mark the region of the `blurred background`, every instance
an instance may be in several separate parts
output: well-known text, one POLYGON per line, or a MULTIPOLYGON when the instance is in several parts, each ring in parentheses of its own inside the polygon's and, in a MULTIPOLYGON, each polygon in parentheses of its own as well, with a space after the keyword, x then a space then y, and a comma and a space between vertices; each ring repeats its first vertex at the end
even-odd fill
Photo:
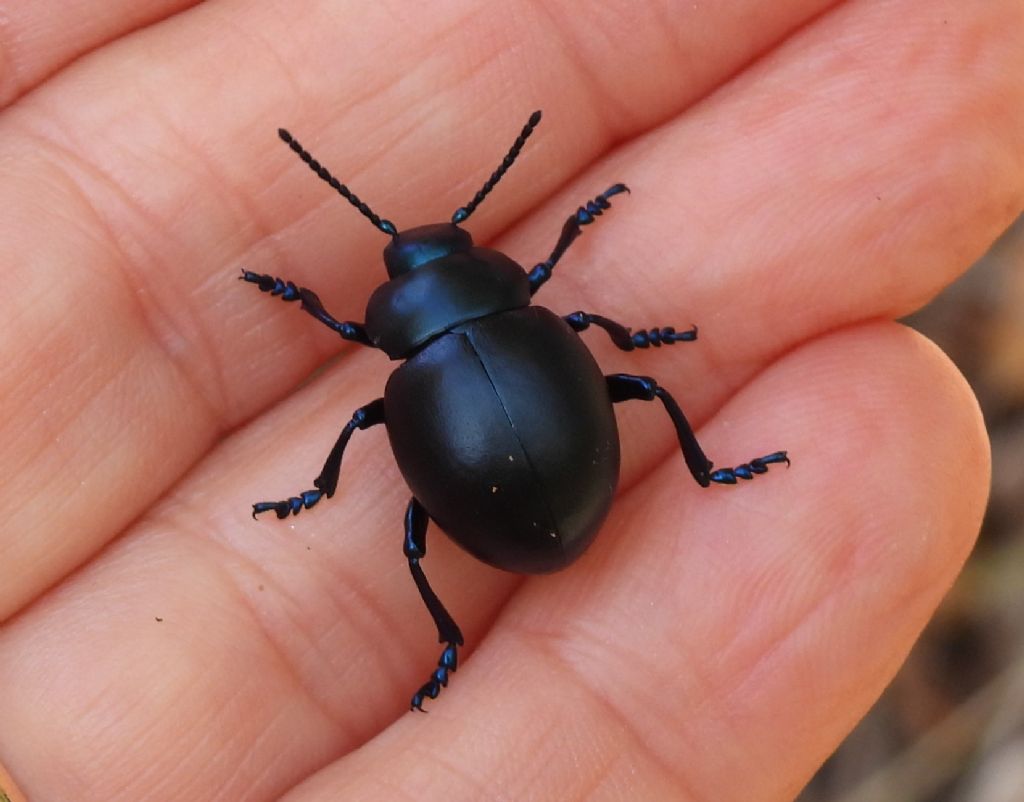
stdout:
POLYGON ((935 341, 958 365, 979 398, 992 442, 993 474, 991 497, 978 543, 963 572, 886 693, 819 772, 797 802, 1024 802, 1024 216, 1020 218, 976 265, 929 306, 904 321, 935 341))

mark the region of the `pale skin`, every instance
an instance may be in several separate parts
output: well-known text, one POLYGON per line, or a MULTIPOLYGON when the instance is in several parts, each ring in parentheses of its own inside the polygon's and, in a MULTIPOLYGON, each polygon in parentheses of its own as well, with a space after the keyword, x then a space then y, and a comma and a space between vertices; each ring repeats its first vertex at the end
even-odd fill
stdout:
POLYGON ((31 800, 507 799, 790 800, 882 691, 967 557, 985 505, 988 443, 973 394, 942 352, 892 319, 918 309, 971 264, 1024 207, 1024 12, 1019 1, 830 3, 825 2, 633 4, 408 4, 228 2, 40 1, 1 9, 0 142, 2 407, 0 429, 0 762, 31 800), (722 466, 785 447, 794 461, 740 487, 700 489, 685 470, 667 418, 656 405, 634 402, 618 407, 625 462, 614 510, 590 552, 563 574, 524 579, 477 564, 431 526, 424 569, 467 636, 462 665, 427 716, 405 712, 440 649, 404 564, 401 519, 408 497, 381 428, 355 434, 335 497, 286 522, 250 520, 250 503, 306 489, 352 410, 380 395, 392 366, 381 352, 342 342, 310 317, 235 280, 241 267, 312 286, 335 317, 361 320, 366 297, 383 279, 384 236, 310 173, 275 136, 284 125, 379 213, 403 227, 447 220, 492 170, 534 107, 546 116, 513 169, 465 227, 528 267, 546 256, 568 214, 616 180, 632 187, 574 245, 535 300, 564 315, 581 308, 638 327, 699 324, 699 341, 623 355, 597 330, 582 334, 606 370, 653 375, 681 401, 710 457, 722 466))

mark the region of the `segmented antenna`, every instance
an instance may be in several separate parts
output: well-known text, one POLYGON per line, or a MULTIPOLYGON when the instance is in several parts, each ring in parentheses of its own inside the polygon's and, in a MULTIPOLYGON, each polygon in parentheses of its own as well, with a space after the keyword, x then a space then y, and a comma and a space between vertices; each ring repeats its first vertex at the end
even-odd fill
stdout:
POLYGON ((499 166, 467 205, 456 210, 451 219, 456 224, 463 222, 470 216, 503 176, 518 156, 526 141, 543 116, 539 110, 533 113, 499 166))
POLYGON ((278 130, 279 136, 314 172, 354 206, 380 230, 393 237, 397 236, 397 230, 392 222, 382 219, 371 210, 369 206, 338 180, 295 140, 289 132, 283 128, 278 130))

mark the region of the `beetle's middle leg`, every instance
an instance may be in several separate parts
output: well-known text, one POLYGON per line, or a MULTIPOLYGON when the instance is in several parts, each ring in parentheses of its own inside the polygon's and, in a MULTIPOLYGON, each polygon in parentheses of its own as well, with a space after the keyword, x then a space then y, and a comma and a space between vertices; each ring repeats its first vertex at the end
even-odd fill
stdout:
POLYGON ((577 211, 565 223, 556 245, 547 260, 534 266, 529 274, 530 294, 534 294, 550 277, 554 267, 564 253, 581 233, 581 226, 589 224, 610 207, 609 197, 630 190, 623 184, 617 182, 577 211))
POLYGON ((457 647, 464 644, 462 633, 430 586, 418 561, 426 554, 426 534, 429 517, 421 503, 414 497, 410 501, 406 511, 404 552, 408 560, 411 573, 421 596, 437 628, 439 642, 446 644, 431 678, 412 696, 411 709, 422 711, 422 705, 426 698, 434 699, 439 695, 442 688, 447 686, 450 673, 457 669, 457 647))
POLYGON ((578 333, 594 325, 606 331, 615 345, 622 350, 631 351, 636 348, 659 347, 663 344, 672 344, 676 342, 689 342, 697 339, 698 330, 695 324, 685 331, 678 333, 674 327, 656 327, 649 329, 642 329, 634 332, 629 328, 602 316, 578 311, 562 318, 578 333))
POLYGON ((369 404, 356 410, 349 422, 345 425, 327 459, 320 474, 313 482, 315 489, 308 490, 285 500, 260 502, 253 504, 252 514, 254 518, 260 513, 273 510, 278 518, 282 519, 314 506, 323 496, 330 497, 334 494, 338 483, 343 453, 355 429, 365 429, 384 422, 384 403, 381 397, 369 404))
POLYGON ((605 376, 611 399, 615 403, 628 400, 639 400, 652 401, 656 398, 660 399, 673 422, 686 464, 694 478, 702 487, 708 487, 711 483, 736 484, 737 479, 751 480, 755 475, 766 473, 770 464, 783 463, 789 465, 790 461, 785 451, 777 451, 733 467, 712 470, 714 465, 705 455, 691 427, 674 398, 652 378, 628 374, 614 374, 605 376))

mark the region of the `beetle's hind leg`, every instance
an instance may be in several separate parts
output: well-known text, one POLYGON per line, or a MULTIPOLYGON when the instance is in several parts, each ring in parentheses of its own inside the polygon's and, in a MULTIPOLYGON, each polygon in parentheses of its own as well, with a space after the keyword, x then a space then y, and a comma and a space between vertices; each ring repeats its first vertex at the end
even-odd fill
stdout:
POLYGON ((439 695, 442 688, 447 686, 450 673, 456 671, 458 658, 457 648, 464 643, 462 633, 430 586, 418 561, 426 554, 426 534, 429 518, 425 509, 416 498, 411 498, 406 512, 404 552, 408 560, 411 573, 421 596, 437 628, 439 641, 445 644, 436 668, 427 682, 413 695, 410 708, 423 711, 422 705, 426 698, 434 699, 439 695))
POLYGON ((259 502, 253 504, 252 514, 254 518, 261 513, 273 510, 279 519, 287 518, 291 513, 296 515, 303 509, 309 509, 325 496, 329 498, 334 494, 338 483, 342 458, 346 447, 355 429, 363 429, 384 422, 384 400, 380 398, 356 410, 349 422, 345 425, 327 459, 319 476, 313 482, 314 488, 284 500, 259 502))
POLYGON ((652 378, 628 374, 613 374, 606 377, 611 400, 615 403, 628 400, 652 401, 656 398, 660 399, 673 422, 686 464, 694 478, 702 487, 708 487, 711 483, 736 484, 738 479, 751 480, 755 475, 766 473, 770 464, 784 463, 788 466, 790 461, 785 451, 777 451, 736 466, 713 470, 713 464, 705 455, 690 425, 673 397, 652 378))
POLYGON ((624 351, 631 351, 637 348, 659 347, 664 344, 669 345, 679 342, 691 342, 697 339, 698 330, 695 324, 685 331, 678 332, 672 327, 656 327, 649 329, 641 329, 634 332, 629 328, 617 322, 599 315, 578 311, 562 317, 576 332, 581 332, 594 325, 606 331, 615 346, 624 351))

